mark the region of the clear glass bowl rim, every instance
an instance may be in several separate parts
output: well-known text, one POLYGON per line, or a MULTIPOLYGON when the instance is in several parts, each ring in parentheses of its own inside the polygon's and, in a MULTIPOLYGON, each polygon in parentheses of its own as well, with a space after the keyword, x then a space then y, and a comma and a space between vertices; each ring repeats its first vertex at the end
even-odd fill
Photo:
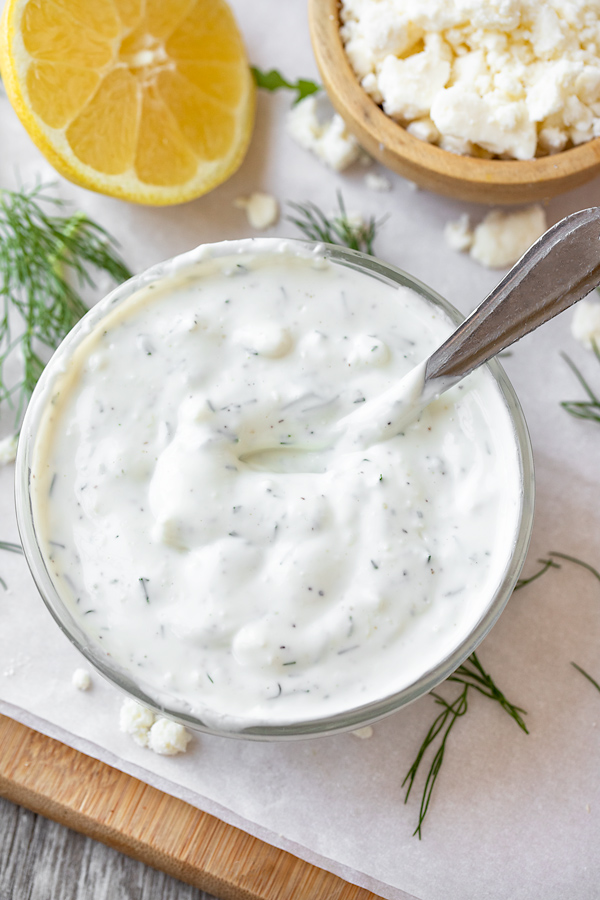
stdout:
POLYGON ((69 356, 83 339, 113 307, 148 285, 182 271, 206 259, 247 253, 279 256, 288 248, 305 257, 323 256, 333 262, 387 282, 406 286, 443 311, 458 325, 465 318, 455 307, 426 285, 397 267, 366 254, 337 246, 290 239, 262 238, 227 241, 204 245, 152 267, 119 286, 92 308, 65 338, 42 374, 28 407, 21 431, 15 471, 15 497, 17 521, 25 557, 44 603, 63 632, 95 669, 119 689, 151 709, 197 731, 233 738, 260 740, 284 740, 310 738, 357 729, 373 723, 421 697, 447 678, 477 647, 496 622, 512 594, 527 555, 533 523, 535 483, 531 443, 522 408, 511 384, 497 360, 486 364, 501 393, 513 424, 521 478, 521 503, 513 550, 503 578, 475 627, 454 651, 406 688, 375 701, 330 716, 281 724, 261 724, 233 730, 205 723, 195 716, 158 701, 150 688, 146 689, 125 670, 110 661, 88 637, 71 615, 48 573, 36 533, 29 488, 32 458, 37 432, 55 375, 61 371, 61 361, 69 356))

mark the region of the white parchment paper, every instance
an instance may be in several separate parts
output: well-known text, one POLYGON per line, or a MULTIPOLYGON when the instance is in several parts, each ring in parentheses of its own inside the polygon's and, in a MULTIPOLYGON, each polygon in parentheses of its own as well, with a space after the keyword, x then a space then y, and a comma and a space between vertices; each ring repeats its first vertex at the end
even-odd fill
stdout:
MULTIPOLYGON (((162 758, 138 747, 117 729, 121 694, 95 674, 91 692, 82 693, 71 687, 71 674, 83 661, 50 618, 20 557, 0 553, 0 574, 9 587, 0 591, 0 711, 214 814, 258 836, 388 898, 428 900, 562 900, 566 897, 591 900, 600 896, 600 694, 569 663, 575 661, 600 680, 600 583, 586 570, 567 562, 514 596, 480 651, 480 658, 509 698, 527 710, 528 737, 498 706, 475 694, 467 715, 454 728, 420 842, 411 835, 416 824, 422 781, 405 807, 401 782, 437 710, 430 696, 376 725, 368 741, 351 735, 287 744, 265 744, 195 736, 185 757, 162 758)), ((0 100, 3 153, 0 159, 0 185, 10 187, 42 177, 58 180, 58 193, 92 215, 120 239, 126 260, 135 271, 203 242, 251 235, 243 212, 232 207, 234 198, 259 189, 274 193, 281 202, 313 200, 328 210, 335 207, 335 191, 342 188, 348 209, 390 218, 377 241, 378 254, 427 282, 466 313, 500 278, 444 245, 443 225, 466 210, 480 219, 484 209, 431 195, 390 174, 394 189, 389 194, 369 191, 360 165, 343 175, 333 174, 288 139, 283 125, 289 97, 261 93, 252 147, 240 171, 222 187, 194 203, 168 209, 145 209, 88 193, 58 179, 27 138, 4 96, 0 100)), ((580 398, 581 391, 558 351, 568 351, 600 391, 600 366, 569 335, 570 311, 519 344, 504 364, 524 405, 535 450, 538 489, 534 536, 526 573, 537 570, 536 559, 555 549, 600 566, 600 425, 572 420, 559 406, 559 400, 580 398)), ((278 67, 289 77, 316 77, 303 0, 233 0, 252 61, 264 68, 278 67)), ((600 203, 600 181, 548 203, 549 224, 571 211, 600 203)), ((17 540, 12 497, 12 466, 0 470, 0 540, 17 540)), ((268 234, 298 235, 293 226, 283 220, 268 234)), ((0 417, 0 436, 10 432, 11 416, 5 410, 0 417)), ((441 688, 451 698, 457 686, 441 688)))

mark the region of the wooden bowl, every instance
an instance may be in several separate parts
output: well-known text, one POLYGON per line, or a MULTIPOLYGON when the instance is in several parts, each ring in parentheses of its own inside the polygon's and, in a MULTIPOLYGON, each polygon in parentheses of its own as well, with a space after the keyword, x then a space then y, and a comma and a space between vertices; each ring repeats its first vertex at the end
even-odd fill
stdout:
POLYGON ((312 44, 319 70, 331 102, 366 151, 385 166, 431 191, 469 201, 490 204, 515 204, 543 200, 581 185, 600 174, 600 138, 550 156, 526 161, 483 159, 455 154, 414 137, 385 113, 361 87, 346 55, 340 34, 339 0, 309 0, 309 20, 312 44))

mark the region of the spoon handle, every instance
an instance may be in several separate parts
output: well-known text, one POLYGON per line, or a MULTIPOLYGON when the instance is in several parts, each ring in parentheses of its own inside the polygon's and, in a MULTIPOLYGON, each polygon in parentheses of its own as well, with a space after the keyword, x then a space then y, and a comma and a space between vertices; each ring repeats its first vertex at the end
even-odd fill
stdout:
POLYGON ((509 272, 451 336, 428 359, 425 371, 425 382, 440 378, 444 378, 444 389, 507 347, 584 297, 600 283, 600 207, 595 207, 577 212, 564 218, 542 235, 527 251, 509 272))

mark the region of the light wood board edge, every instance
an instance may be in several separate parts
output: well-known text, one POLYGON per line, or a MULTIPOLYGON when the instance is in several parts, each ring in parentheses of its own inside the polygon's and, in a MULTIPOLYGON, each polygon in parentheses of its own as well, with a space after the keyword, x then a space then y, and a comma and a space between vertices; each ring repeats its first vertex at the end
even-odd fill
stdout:
POLYGON ((312 46, 320 73, 331 102, 366 151, 385 166, 431 191, 463 200, 488 204, 519 204, 543 200, 579 186, 600 175, 600 137, 555 155, 525 161, 480 159, 451 153, 414 137, 386 114, 361 87, 346 56, 339 30, 339 0, 309 0, 309 22, 312 46))
POLYGON ((5 717, 0 715, 0 794, 13 802, 80 832, 187 883, 227 900, 360 900, 382 900, 378 896, 270 845, 130 776, 5 717))

